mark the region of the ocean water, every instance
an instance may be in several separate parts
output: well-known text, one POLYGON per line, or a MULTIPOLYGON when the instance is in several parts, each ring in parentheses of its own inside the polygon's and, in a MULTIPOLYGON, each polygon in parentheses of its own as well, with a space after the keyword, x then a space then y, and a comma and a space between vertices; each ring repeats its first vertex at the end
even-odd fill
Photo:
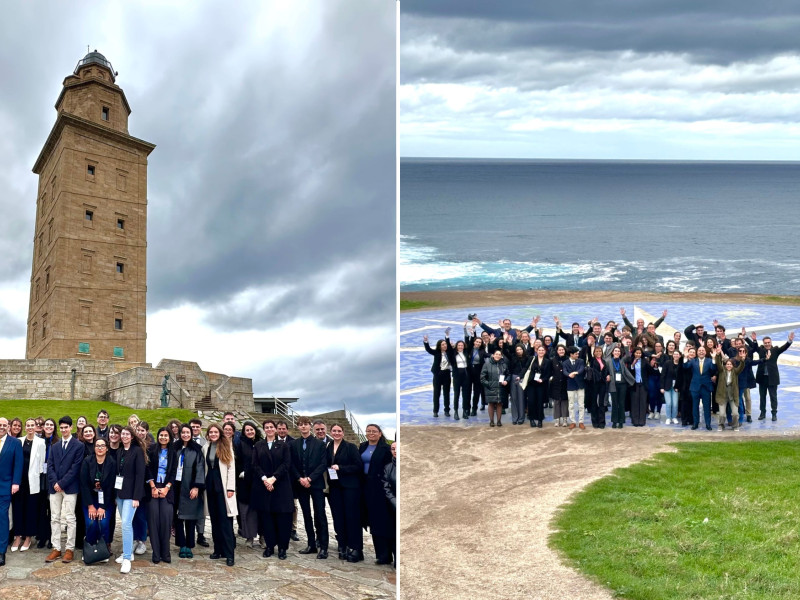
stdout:
POLYGON ((401 159, 401 228, 399 276, 402 291, 508 289, 564 290, 695 291, 800 294, 800 162, 719 162, 420 159, 401 159))

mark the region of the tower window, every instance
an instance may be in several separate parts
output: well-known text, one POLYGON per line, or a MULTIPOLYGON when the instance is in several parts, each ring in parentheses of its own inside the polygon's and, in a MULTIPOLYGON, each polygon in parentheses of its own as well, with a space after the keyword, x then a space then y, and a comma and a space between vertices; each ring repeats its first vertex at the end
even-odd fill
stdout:
POLYGON ((121 318, 115 318, 114 321, 114 326, 115 330, 123 330, 123 319, 121 318))
POLYGON ((124 219, 118 218, 117 221, 117 229, 122 230, 126 229, 125 228, 125 223, 124 219))
POLYGON ((116 272, 119 274, 123 274, 124 272, 124 263, 118 262, 116 264, 116 272))
POLYGON ((88 165, 87 168, 87 175, 91 177, 93 177, 95 174, 95 166, 93 165, 88 165))
POLYGON ((107 121, 109 121, 109 108, 104 106, 103 108, 102 106, 102 120, 107 121))
POLYGON ((93 221, 93 211, 87 209, 85 212, 85 220, 88 221, 93 221))

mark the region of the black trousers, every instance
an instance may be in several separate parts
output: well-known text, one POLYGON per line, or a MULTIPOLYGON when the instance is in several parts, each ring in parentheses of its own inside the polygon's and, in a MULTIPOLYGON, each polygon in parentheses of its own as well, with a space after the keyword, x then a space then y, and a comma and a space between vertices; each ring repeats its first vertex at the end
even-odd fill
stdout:
POLYGON ((37 534, 37 516, 39 501, 39 494, 31 494, 27 478, 27 473, 23 473, 23 481, 18 492, 11 497, 11 504, 13 519, 15 536, 31 537, 37 534))
POLYGON ((391 562, 394 554, 394 539, 388 537, 376 535, 372 535, 373 543, 375 550, 377 560, 388 563, 391 562))
POLYGON ((227 515, 227 511, 225 499, 225 491, 208 490, 207 493, 207 501, 212 530, 213 549, 215 553, 225 557, 227 559, 233 559, 235 543, 233 528, 233 519, 227 515))
POLYGON ((296 491, 297 498, 301 507, 308 545, 312 547, 316 546, 315 539, 319 544, 320 549, 328 550, 328 537, 329 539, 327 519, 325 511, 325 502, 323 490, 315 488, 307 488, 299 487, 296 491), (311 505, 313 502, 313 519, 312 521, 311 505))
POLYGON ((472 391, 472 409, 477 411, 478 407, 479 399, 481 400, 481 405, 485 407, 487 403, 486 402, 485 390, 480 381, 480 369, 476 369, 470 370, 470 376, 472 391))
POLYGON ((349 548, 353 550, 363 551, 363 537, 361 525, 360 503, 361 493, 360 489, 344 488, 338 486, 330 485, 329 500, 339 549, 349 548))
POLYGON ((440 398, 443 391, 444 397, 444 407, 445 411, 450 411, 450 394, 451 374, 449 370, 442 370, 437 368, 433 375, 433 412, 438 414, 440 407, 440 398))
POLYGON ((544 421, 544 404, 547 400, 547 382, 539 383, 534 382, 530 376, 526 390, 527 408, 528 420, 544 421))
POLYGON ((586 401, 591 414, 592 425, 596 427, 600 427, 605 425, 605 400, 607 388, 605 382, 587 382, 585 387, 586 401))
POLYGON ((173 519, 173 505, 168 502, 166 498, 151 498, 148 504, 148 527, 152 550, 152 556, 153 560, 159 560, 170 559, 170 548, 171 530, 173 519))
POLYGON ((771 407, 771 411, 773 414, 777 413, 778 402, 777 399, 777 385, 771 385, 767 384, 759 384, 760 408, 761 413, 766 413, 766 401, 767 393, 769 393, 771 407))
POLYGON ((37 539, 42 540, 49 541, 51 537, 50 512, 49 501, 49 495, 47 492, 47 484, 46 475, 42 474, 40 478, 40 492, 38 495, 38 502, 36 522, 37 522, 37 539))
POLYGON ((197 520, 189 520, 179 519, 176 521, 175 536, 175 542, 177 546, 183 548, 185 547, 190 549, 195 547, 195 531, 197 520))
POLYGON ((287 550, 289 545, 290 535, 292 528, 292 512, 281 513, 258 510, 258 527, 259 533, 263 538, 268 549, 273 549, 277 545, 280 550, 287 550))
POLYGON ((467 368, 456 369, 453 374, 453 388, 454 392, 453 397, 453 404, 454 410, 458 411, 459 407, 459 396, 463 397, 462 398, 461 406, 463 411, 468 411, 470 407, 470 393, 471 383, 467 368))

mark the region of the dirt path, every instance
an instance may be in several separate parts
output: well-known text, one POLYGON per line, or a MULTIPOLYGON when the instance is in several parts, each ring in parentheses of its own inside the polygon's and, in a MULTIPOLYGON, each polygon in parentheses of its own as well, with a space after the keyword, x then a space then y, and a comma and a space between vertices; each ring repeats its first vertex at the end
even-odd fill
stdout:
MULTIPOLYGON (((562 564, 557 554, 546 546, 556 508, 590 482, 660 451, 674 451, 669 442, 686 441, 686 436, 671 430, 636 429, 628 427, 621 431, 568 430, 551 427, 532 431, 527 425, 498 428, 463 429, 425 426, 404 426, 401 435, 401 549, 400 586, 402 600, 433 600, 466 598, 605 600, 614 598, 607 590, 562 564)), ((691 441, 721 438, 701 434, 691 437, 691 441)))
MULTIPOLYGON (((772 304, 793 305, 800 304, 800 296, 787 296, 748 294, 686 293, 682 292, 652 292, 582 291, 546 291, 491 290, 487 291, 453 291, 401 292, 401 300, 432 302, 436 307, 465 308, 478 308, 488 306, 570 303, 655 302, 728 303, 735 304, 772 304)), ((429 306, 420 310, 429 310, 429 306)))

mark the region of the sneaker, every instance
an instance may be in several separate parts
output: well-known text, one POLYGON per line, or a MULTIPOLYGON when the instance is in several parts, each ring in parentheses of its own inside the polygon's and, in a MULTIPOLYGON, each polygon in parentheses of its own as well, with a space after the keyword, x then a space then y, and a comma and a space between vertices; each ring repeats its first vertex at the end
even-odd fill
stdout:
POLYGON ((121 564, 120 573, 125 574, 129 573, 131 570, 131 561, 126 559, 124 560, 123 560, 121 564))
POLYGON ((554 427, 560 427, 560 419, 556 419, 558 420, 554 420, 554 427))
POLYGON ((737 426, 734 426, 733 429, 734 432, 737 432, 741 429, 737 426))
POLYGON ((144 554, 147 550, 146 545, 143 541, 138 541, 135 546, 134 553, 135 554, 140 555, 144 554))
POLYGON ((724 429, 724 425, 720 424, 717 429, 719 431, 723 431, 724 429))
MULTIPOLYGON (((116 558, 115 561, 118 564, 122 564, 123 560, 124 560, 124 556, 122 554, 116 558)), ((132 556, 130 560, 132 563, 135 559, 135 558, 132 554, 132 556)))

